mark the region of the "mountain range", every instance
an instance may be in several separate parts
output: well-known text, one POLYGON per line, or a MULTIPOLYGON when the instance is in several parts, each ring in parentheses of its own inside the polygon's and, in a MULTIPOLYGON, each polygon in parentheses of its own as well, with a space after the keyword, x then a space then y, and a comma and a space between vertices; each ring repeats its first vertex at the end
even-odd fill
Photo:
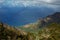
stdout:
POLYGON ((40 19, 39 18, 36 22, 25 25, 18 27, 16 27, 10 26, 1 22, 0 25, 0 40, 60 40, 60 12, 57 12, 52 15, 48 15, 47 17, 40 19))

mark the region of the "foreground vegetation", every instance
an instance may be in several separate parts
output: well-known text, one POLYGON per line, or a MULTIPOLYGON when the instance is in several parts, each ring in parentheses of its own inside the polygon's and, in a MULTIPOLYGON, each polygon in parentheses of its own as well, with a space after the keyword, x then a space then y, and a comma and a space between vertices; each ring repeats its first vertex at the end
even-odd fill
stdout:
POLYGON ((3 25, 5 24, 0 23, 0 40, 60 40, 60 24, 54 23, 52 23, 45 27, 38 30, 36 28, 36 32, 35 30, 32 30, 28 29, 31 31, 25 31, 27 30, 21 31, 24 29, 20 30, 19 30, 13 27, 9 27, 8 25, 3 25))

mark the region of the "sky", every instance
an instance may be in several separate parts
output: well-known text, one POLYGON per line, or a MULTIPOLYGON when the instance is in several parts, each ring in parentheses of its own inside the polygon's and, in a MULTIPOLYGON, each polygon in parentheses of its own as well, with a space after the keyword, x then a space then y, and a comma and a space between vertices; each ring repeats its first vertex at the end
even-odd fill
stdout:
POLYGON ((24 25, 29 23, 34 22, 40 18, 41 17, 46 17, 46 16, 58 11, 60 12, 60 0, 0 0, 0 21, 1 21, 10 25, 17 26, 24 25))
POLYGON ((4 7, 2 6, 9 7, 33 7, 31 6, 35 7, 38 7, 43 6, 55 9, 56 11, 60 11, 60 0, 0 0, 0 8, 4 7))
MULTIPOLYGON (((13 7, 17 7, 15 6, 19 7, 24 6, 24 7, 31 6, 35 6, 39 7, 44 5, 45 6, 53 7, 54 8, 59 8, 60 6, 60 0, 0 0, 0 5, 4 6, 13 7)), ((0 8, 1 8, 1 7, 0 6, 0 8)), ((58 9, 58 10, 59 10, 60 9, 58 9)))

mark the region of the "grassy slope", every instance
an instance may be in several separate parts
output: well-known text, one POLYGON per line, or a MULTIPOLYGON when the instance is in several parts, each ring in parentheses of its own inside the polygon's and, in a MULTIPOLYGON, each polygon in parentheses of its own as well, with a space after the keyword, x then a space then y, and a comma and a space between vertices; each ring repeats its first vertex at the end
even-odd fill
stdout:
POLYGON ((39 29, 32 29, 26 28, 22 28, 22 30, 24 30, 28 32, 29 32, 31 37, 33 34, 33 37, 34 39, 31 40, 60 40, 60 24, 54 23, 52 23, 47 26, 43 28, 39 29), (29 31, 27 31, 27 30, 28 30, 29 31))
MULTIPOLYGON (((0 40, 60 40, 60 24, 54 23, 52 23, 47 26, 43 28, 39 29, 30 29, 28 28, 24 29, 26 28, 21 28, 22 30, 19 30, 16 29, 11 27, 7 26, 6 27, 0 24, 0 40), (23 30, 25 31, 26 31, 27 34, 25 36, 23 32, 22 29, 23 30)), ((32 25, 31 24, 31 26, 32 26, 32 25)))

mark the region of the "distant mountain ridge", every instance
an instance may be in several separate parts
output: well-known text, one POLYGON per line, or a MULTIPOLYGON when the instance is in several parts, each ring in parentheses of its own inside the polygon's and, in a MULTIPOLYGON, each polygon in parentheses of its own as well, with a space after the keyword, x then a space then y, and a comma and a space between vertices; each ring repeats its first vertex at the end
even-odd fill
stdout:
POLYGON ((48 17, 52 19, 52 22, 60 23, 60 12, 56 12, 55 14, 47 16, 48 17))
POLYGON ((48 16, 41 20, 40 21, 42 26, 44 26, 51 23, 60 23, 60 12, 57 12, 51 15, 48 15, 48 16))
POLYGON ((27 28, 33 27, 32 28, 37 28, 38 26, 38 28, 46 26, 50 24, 51 23, 60 23, 60 12, 57 12, 51 15, 48 15, 47 17, 37 20, 37 22, 25 25, 23 26, 27 28), (36 27, 34 27, 34 26, 35 26, 36 27))

